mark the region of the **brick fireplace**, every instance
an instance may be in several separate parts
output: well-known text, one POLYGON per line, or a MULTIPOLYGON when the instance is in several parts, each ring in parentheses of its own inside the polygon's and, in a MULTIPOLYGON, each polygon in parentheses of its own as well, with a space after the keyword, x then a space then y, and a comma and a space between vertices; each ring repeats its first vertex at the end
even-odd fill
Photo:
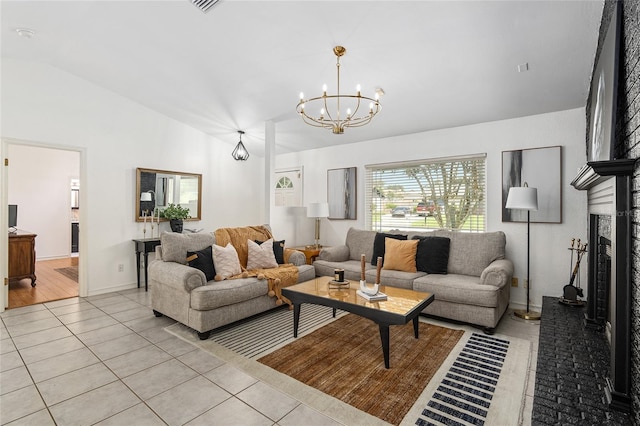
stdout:
POLYGON ((631 245, 632 178, 635 160, 612 160, 608 161, 589 162, 574 179, 572 184, 577 190, 588 190, 589 235, 590 245, 588 258, 587 309, 585 316, 585 327, 601 328, 607 335, 610 345, 610 373, 606 380, 607 385, 605 391, 608 404, 612 408, 627 412, 631 412, 631 270, 632 266, 631 245))

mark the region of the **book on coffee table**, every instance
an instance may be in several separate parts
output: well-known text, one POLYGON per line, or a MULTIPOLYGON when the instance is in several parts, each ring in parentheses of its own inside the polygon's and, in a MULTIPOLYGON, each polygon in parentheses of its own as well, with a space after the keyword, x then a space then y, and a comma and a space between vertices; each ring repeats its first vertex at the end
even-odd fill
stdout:
POLYGON ((360 290, 355 291, 359 297, 360 296, 364 298, 369 301, 382 301, 387 300, 387 296, 385 293, 379 292, 377 294, 373 295, 369 295, 365 293, 360 290))

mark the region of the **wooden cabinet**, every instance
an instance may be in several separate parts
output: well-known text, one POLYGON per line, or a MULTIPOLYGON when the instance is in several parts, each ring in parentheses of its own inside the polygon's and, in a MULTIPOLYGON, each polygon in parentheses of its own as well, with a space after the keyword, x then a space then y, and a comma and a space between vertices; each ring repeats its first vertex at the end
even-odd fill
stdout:
POLYGON ((26 231, 19 230, 9 233, 8 253, 9 267, 9 281, 31 278, 31 286, 36 286, 35 264, 36 260, 35 249, 35 239, 37 235, 26 231))

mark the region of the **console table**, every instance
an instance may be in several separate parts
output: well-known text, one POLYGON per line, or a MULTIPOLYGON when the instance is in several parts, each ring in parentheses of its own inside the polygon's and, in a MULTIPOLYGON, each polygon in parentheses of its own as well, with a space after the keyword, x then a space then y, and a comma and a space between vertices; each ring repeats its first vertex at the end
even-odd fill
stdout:
POLYGON ((135 245, 136 256, 137 266, 137 287, 140 287, 140 256, 142 253, 144 260, 144 271, 145 287, 145 291, 148 291, 148 256, 149 252, 155 251, 156 246, 160 245, 160 238, 147 238, 145 239, 134 239, 133 241, 135 245))
POLYGON ((307 264, 311 265, 315 259, 319 254, 321 250, 321 248, 317 248, 314 246, 302 246, 300 247, 293 247, 293 249, 301 252, 305 255, 307 264))
POLYGON ((27 231, 17 230, 14 232, 9 232, 8 253, 8 272, 10 281, 19 280, 26 278, 30 278, 32 287, 36 286, 35 264, 36 260, 35 247, 35 239, 37 235, 27 231))

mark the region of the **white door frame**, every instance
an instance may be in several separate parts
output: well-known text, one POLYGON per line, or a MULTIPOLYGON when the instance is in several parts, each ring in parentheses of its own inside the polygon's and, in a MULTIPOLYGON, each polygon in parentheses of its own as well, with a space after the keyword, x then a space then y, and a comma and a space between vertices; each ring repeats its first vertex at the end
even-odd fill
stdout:
MULTIPOLYGON (((0 147, 0 151, 2 160, 0 208, 0 223, 8 224, 8 167, 12 166, 9 158, 9 166, 5 165, 5 159, 8 159, 8 151, 9 145, 19 145, 79 152, 79 163, 80 182, 84 189, 80 193, 80 204, 83 208, 83 212, 79 219, 79 224, 81 231, 87 222, 88 208, 87 165, 87 149, 82 147, 76 147, 7 138, 3 138, 0 147)), ((79 297, 86 297, 88 293, 87 270, 88 260, 87 252, 88 242, 88 232, 81 232, 79 244, 79 297)), ((3 254, 0 258, 0 276, 3 277, 4 290, 0 292, 0 312, 3 312, 8 305, 8 250, 1 250, 3 254)), ((0 232, 0 247, 8 248, 8 233, 0 232)))

